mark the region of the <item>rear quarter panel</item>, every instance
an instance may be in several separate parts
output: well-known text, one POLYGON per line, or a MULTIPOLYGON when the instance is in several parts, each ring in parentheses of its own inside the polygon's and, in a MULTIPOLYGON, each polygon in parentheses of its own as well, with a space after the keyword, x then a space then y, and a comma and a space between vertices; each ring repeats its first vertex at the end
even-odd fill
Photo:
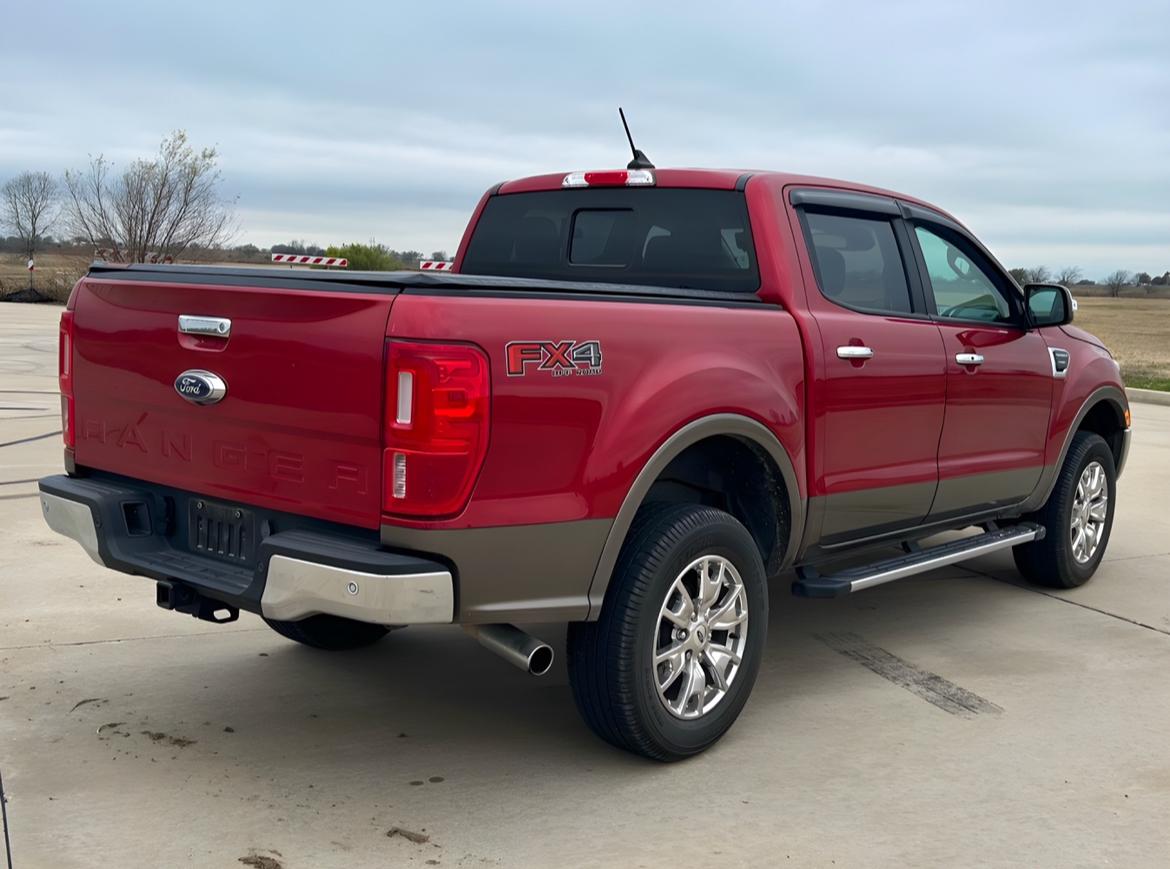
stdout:
POLYGON ((774 433, 797 468, 803 467, 803 363, 800 339, 792 318, 779 307, 756 302, 739 306, 523 296, 425 295, 407 291, 397 300, 389 330, 390 338, 467 341, 481 346, 489 355, 492 381, 492 427, 486 460, 467 509, 457 517, 441 522, 411 522, 385 517, 387 523, 423 528, 469 528, 614 518, 641 467, 670 435, 694 419, 718 413, 740 414, 759 421, 774 433), (601 374, 557 377, 530 364, 522 376, 508 376, 505 347, 512 341, 571 342, 600 341, 602 356, 601 374))

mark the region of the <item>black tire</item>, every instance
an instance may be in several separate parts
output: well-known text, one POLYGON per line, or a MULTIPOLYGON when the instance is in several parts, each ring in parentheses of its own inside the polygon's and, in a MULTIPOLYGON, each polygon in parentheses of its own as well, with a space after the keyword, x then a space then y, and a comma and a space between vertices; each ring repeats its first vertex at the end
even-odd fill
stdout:
POLYGON ((1017 568, 1026 579, 1038 585, 1055 588, 1073 588, 1084 584, 1094 575, 1107 546, 1113 519, 1116 496, 1116 474, 1112 452, 1100 436, 1090 432, 1080 431, 1075 434, 1054 488, 1046 504, 1037 512, 1024 517, 1043 526, 1047 532, 1043 539, 1014 547, 1013 554, 1017 568), (1073 512, 1079 484, 1086 469, 1095 461, 1103 470, 1108 501, 1102 530, 1095 548, 1085 560, 1078 560, 1074 552, 1073 533, 1073 512))
POLYGON ((265 622, 275 631, 285 637, 310 647, 332 651, 350 650, 370 645, 383 638, 392 628, 388 626, 367 623, 332 615, 322 614, 298 621, 281 621, 264 618, 265 622))
POLYGON ((568 675, 578 710, 593 732, 612 745, 657 760, 674 761, 698 754, 713 745, 732 725, 749 697, 764 649, 768 620, 768 595, 763 563, 754 541, 742 524, 722 510, 687 504, 651 504, 639 511, 622 548, 598 622, 570 624, 567 641, 568 675), (729 563, 728 579, 707 601, 711 621, 695 622, 689 637, 663 620, 662 608, 674 600, 680 607, 695 606, 676 595, 676 580, 692 576, 685 569, 706 556, 729 563), (712 649, 692 652, 679 653, 680 668, 703 668, 704 689, 694 695, 695 707, 690 709, 691 685, 670 688, 684 713, 698 716, 686 720, 668 707, 669 697, 659 695, 658 677, 673 672, 671 664, 654 665, 655 650, 665 641, 669 649, 682 638, 698 642, 705 637, 712 649), (730 662, 720 672, 732 674, 723 694, 705 712, 700 708, 713 681, 708 654, 722 654, 722 644, 740 644, 740 663, 735 670, 730 662), (715 613, 733 598, 734 573, 741 582, 747 617, 742 627, 719 630, 715 613))

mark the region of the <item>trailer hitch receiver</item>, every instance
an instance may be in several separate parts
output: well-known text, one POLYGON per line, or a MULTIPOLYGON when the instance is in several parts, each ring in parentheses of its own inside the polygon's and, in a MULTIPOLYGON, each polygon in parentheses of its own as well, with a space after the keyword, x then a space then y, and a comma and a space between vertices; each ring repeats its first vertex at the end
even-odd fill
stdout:
POLYGON ((176 580, 162 580, 157 582, 156 593, 156 601, 159 607, 191 615, 201 620, 222 624, 236 621, 239 616, 239 609, 223 602, 207 598, 194 588, 176 580))

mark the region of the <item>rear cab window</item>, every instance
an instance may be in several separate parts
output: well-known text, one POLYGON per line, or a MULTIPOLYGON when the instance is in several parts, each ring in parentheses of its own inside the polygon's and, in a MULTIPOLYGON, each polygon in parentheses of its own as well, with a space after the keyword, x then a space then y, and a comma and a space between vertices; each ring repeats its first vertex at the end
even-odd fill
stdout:
POLYGON ((589 281, 753 293, 761 286, 745 198, 739 191, 686 188, 599 188, 517 193, 490 197, 474 230, 460 269, 463 274, 508 276, 566 281, 589 281))

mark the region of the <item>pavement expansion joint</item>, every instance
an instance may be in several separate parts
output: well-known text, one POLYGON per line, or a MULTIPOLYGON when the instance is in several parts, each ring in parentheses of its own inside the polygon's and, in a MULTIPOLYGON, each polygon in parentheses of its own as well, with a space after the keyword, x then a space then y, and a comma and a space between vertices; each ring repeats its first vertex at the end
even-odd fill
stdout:
POLYGON ((9 825, 7 813, 7 796, 4 790, 3 785, 2 773, 0 773, 0 819, 2 822, 7 863, 8 869, 13 869, 9 825))
POLYGON ((0 448, 36 441, 63 434, 61 430, 57 430, 55 431, 18 440, 4 443, 0 443, 0 448))
POLYGON ((1170 557, 1170 552, 1163 552, 1143 555, 1123 556, 1112 558, 1106 558, 1100 563, 1107 564, 1137 560, 1170 557))
POLYGON ((1146 629, 1165 635, 1170 636, 1170 630, 1163 629, 1146 623, 1087 604, 1072 600, 1041 589, 1002 578, 967 567, 967 570, 974 574, 1012 586, 1026 592, 1030 592, 1101 614, 1146 629))
POLYGON ((117 644, 131 642, 194 638, 203 638, 225 634, 258 633, 264 632, 268 628, 243 628, 234 630, 228 630, 222 629, 211 634, 198 633, 165 635, 149 635, 138 637, 129 637, 69 642, 30 644, 15 646, 0 646, 0 651, 17 651, 50 647, 56 649, 60 648, 117 644))

